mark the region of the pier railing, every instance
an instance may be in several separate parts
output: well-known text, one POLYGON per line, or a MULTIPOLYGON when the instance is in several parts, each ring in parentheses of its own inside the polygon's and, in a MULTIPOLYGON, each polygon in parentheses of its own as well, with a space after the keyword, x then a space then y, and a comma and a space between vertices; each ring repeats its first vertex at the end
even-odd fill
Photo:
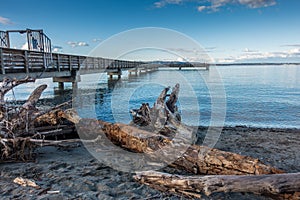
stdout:
POLYGON ((109 75, 117 73, 120 77, 122 70, 139 69, 141 71, 146 68, 171 67, 178 68, 179 70, 186 67, 199 67, 208 70, 209 68, 209 64, 201 63, 186 63, 166 62, 162 64, 157 64, 149 62, 132 61, 111 59, 98 57, 94 57, 75 55, 56 53, 45 52, 30 50, 25 50, 0 47, 0 81, 6 76, 18 78, 26 76, 26 75, 37 78, 63 77, 74 76, 75 72, 80 70, 80 74, 87 74, 103 72, 107 72, 109 75))
POLYGON ((123 69, 127 69, 134 68, 144 63, 142 62, 110 59, 98 57, 91 57, 85 56, 73 55, 54 53, 41 52, 7 48, 0 48, 0 74, 22 73, 47 72, 57 72, 77 70, 82 70, 86 73, 92 73, 96 70, 106 70, 123 69))

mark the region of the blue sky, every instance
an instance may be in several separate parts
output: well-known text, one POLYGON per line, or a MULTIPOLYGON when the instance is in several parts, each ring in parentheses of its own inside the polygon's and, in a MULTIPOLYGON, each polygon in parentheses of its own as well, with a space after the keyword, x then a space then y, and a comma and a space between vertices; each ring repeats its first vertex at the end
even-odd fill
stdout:
MULTIPOLYGON (((144 0, 131 0, 123 1, 109 0, 105 1, 99 0, 72 1, 62 0, 26 0, 10 0, 1 2, 0 13, 0 30, 23 29, 29 28, 34 29, 42 29, 51 39, 55 51, 76 54, 87 54, 101 42, 121 32, 135 28, 152 27, 160 27, 174 30, 184 34, 198 42, 216 62, 267 62, 271 61, 290 62, 300 62, 300 0, 294 0, 144 0)), ((18 38, 14 35, 14 42, 12 46, 20 48, 24 45, 24 38, 18 38)), ((173 51, 189 51, 189 47, 180 48, 172 48, 173 51)), ((139 53, 140 59, 144 56, 139 53)))

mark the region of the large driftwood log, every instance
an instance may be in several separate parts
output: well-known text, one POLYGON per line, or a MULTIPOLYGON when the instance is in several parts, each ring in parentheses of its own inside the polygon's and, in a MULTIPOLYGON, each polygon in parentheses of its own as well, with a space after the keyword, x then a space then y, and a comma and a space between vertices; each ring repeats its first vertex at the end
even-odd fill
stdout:
POLYGON ((221 192, 244 192, 270 196, 282 199, 300 199, 300 173, 281 174, 271 175, 260 175, 252 176, 244 175, 240 176, 234 175, 221 175, 199 176, 187 176, 173 175, 165 173, 152 171, 148 172, 142 172, 138 173, 133 177, 138 181, 161 191, 188 195, 186 196, 201 198, 201 193, 208 196, 214 193, 221 192))
POLYGON ((193 134, 186 125, 182 124, 176 116, 177 112, 176 102, 178 98, 179 86, 177 83, 167 101, 167 93, 169 88, 164 89, 154 104, 153 108, 149 108, 148 104, 143 104, 140 110, 131 111, 134 115, 133 120, 140 126, 133 125, 129 125, 118 123, 109 123, 94 119, 82 119, 72 110, 65 112, 65 118, 76 123, 76 127, 82 139, 96 139, 98 135, 104 135, 116 145, 133 152, 139 153, 143 153, 151 159, 164 162, 165 166, 168 165, 175 168, 180 169, 196 174, 234 174, 238 175, 245 174, 267 174, 282 173, 282 171, 263 164, 257 159, 229 152, 225 152, 217 149, 212 149, 204 146, 192 145, 193 141, 188 139, 193 134), (153 155, 159 155, 159 158, 153 158, 153 155), (180 154, 174 158, 175 153, 180 154))
POLYGON ((191 145, 183 155, 177 160, 169 165, 176 168, 183 169, 192 173, 197 174, 234 175, 243 175, 250 174, 254 175, 265 174, 272 174, 283 173, 283 171, 270 166, 264 164, 257 159, 253 158, 249 156, 245 156, 231 152, 227 152, 212 148, 209 148, 205 146, 191 145))
MULTIPOLYGON (((221 151, 217 149, 213 149, 205 146, 192 145, 193 141, 187 140, 186 135, 190 134, 190 138, 192 138, 193 132, 188 126, 180 122, 180 116, 176 104, 179 93, 179 84, 176 84, 168 98, 167 99, 169 88, 165 88, 157 99, 153 107, 151 109, 148 104, 143 104, 140 109, 132 110, 133 120, 132 124, 136 125, 139 128, 144 128, 146 125, 146 130, 149 130, 149 125, 151 126, 150 130, 156 134, 167 136, 165 137, 171 141, 167 143, 169 144, 177 143, 176 149, 181 147, 179 146, 186 146, 187 142, 190 142, 188 147, 181 157, 172 163, 170 163, 170 166, 186 170, 195 174, 259 174, 282 173, 282 171, 264 165, 257 159, 233 153, 221 151), (185 132, 185 134, 181 133, 185 132)), ((110 134, 118 134, 116 131, 110 134)), ((166 158, 172 155, 165 155, 166 158)))
POLYGON ((192 145, 192 144, 186 148, 184 141, 176 140, 170 138, 159 134, 155 134, 146 130, 142 130, 136 127, 124 124, 118 123, 115 124, 93 119, 80 119, 76 114, 69 111, 69 115, 65 117, 72 121, 75 121, 77 130, 81 133, 82 139, 88 140, 96 139, 98 135, 105 135, 115 144, 130 151, 138 153, 144 153, 150 157, 158 151, 168 146, 172 149, 178 148, 186 150, 181 153, 178 159, 173 160, 173 162, 170 162, 169 158, 174 158, 173 151, 163 150, 160 153, 160 161, 165 161, 169 166, 196 174, 235 174, 239 175, 244 174, 267 174, 284 173, 282 171, 267 165, 265 165, 257 159, 229 152, 222 151, 217 149, 212 149, 204 146, 192 145), (183 144, 184 148, 181 147, 183 144))

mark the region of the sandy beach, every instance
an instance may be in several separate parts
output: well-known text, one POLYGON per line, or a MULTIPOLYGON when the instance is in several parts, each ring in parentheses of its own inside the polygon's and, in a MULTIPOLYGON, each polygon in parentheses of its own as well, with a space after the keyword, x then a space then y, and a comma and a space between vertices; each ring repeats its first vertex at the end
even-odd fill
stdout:
MULTIPOLYGON (((0 186, 1 199, 103 199, 188 199, 183 196, 178 196, 162 193, 147 186, 138 183, 132 178, 133 174, 117 171, 101 163, 90 155, 82 143, 77 143, 72 146, 67 148, 55 147, 44 147, 36 149, 37 157, 35 162, 25 163, 10 163, 0 164, 1 173, 0 186), (12 181, 17 177, 26 178, 35 181, 40 187, 40 189, 19 186, 12 181)), ((299 152, 300 148, 300 130, 296 129, 251 128, 252 127, 225 127, 215 147, 225 151, 229 151, 258 158, 263 162, 283 170, 288 173, 296 172, 300 172, 300 156, 299 152)), ((202 199, 270 199, 266 197, 249 194, 236 193, 232 194, 217 193, 207 197, 202 194, 202 199)), ((201 144, 207 129, 206 127, 199 127, 198 134, 198 144, 201 144)), ((174 173, 183 173, 166 167, 163 171, 174 173)))

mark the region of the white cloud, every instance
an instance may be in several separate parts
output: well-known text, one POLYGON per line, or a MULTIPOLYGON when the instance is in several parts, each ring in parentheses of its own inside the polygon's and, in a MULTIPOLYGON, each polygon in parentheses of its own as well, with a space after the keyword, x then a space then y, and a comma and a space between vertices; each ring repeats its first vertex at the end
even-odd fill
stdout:
POLYGON ((186 3, 191 3, 198 4, 196 9, 200 12, 206 11, 211 12, 215 12, 219 10, 220 8, 225 6, 229 4, 238 4, 246 6, 253 9, 256 8, 267 7, 276 5, 276 0, 161 0, 154 3, 154 7, 159 8, 165 7, 166 6, 170 4, 176 5, 180 5, 186 3))
POLYGON ((238 55, 235 57, 221 58, 216 60, 220 63, 227 63, 242 62, 249 61, 247 62, 256 61, 265 61, 275 59, 285 60, 290 61, 286 59, 293 58, 295 58, 300 59, 300 48, 296 48, 285 51, 277 52, 271 52, 247 51, 249 52, 243 51, 243 53, 239 55, 238 55))
POLYGON ((155 2, 154 5, 156 8, 161 8, 165 6, 166 5, 161 2, 155 2))
POLYGON ((13 23, 10 19, 0 16, 0 24, 7 25, 13 24, 13 23))
MULTIPOLYGON (((208 0, 208 1, 211 5, 209 6, 205 6, 205 9, 211 11, 215 12, 219 10, 219 8, 220 8, 229 4, 239 4, 244 5, 248 7, 253 9, 256 8, 267 7, 276 5, 276 0, 208 0)), ((198 11, 200 11, 200 12, 204 10, 202 9, 199 10, 199 7, 202 8, 202 6, 198 6, 198 11)))
POLYGON ((199 6, 198 5, 197 10, 200 12, 204 11, 207 7, 205 6, 199 6))
POLYGON ((54 53, 62 52, 62 49, 57 48, 53 48, 52 51, 54 53))
POLYGON ((212 5, 208 7, 213 11, 218 11, 220 7, 225 6, 227 4, 232 3, 232 0, 210 0, 211 4, 212 5))
POLYGON ((158 1, 154 3, 154 6, 157 8, 161 8, 167 5, 171 4, 175 4, 177 5, 182 3, 186 0, 160 0, 162 1, 158 1))
POLYGON ((177 60, 179 62, 183 62, 185 60, 181 57, 178 57, 177 60))
POLYGON ((54 53, 63 52, 63 47, 59 46, 52 46, 52 52, 54 53))
POLYGON ((69 45, 73 48, 78 47, 89 46, 89 44, 85 42, 76 42, 70 41, 66 43, 69 45))
POLYGON ((101 39, 95 38, 91 41, 96 42, 101 42, 103 40, 101 39))
POLYGON ((289 54, 296 54, 300 53, 300 48, 293 48, 295 49, 291 49, 287 52, 289 52, 289 54))
POLYGON ((249 53, 258 52, 257 50, 252 50, 248 48, 246 48, 242 51, 245 52, 249 53))
POLYGON ((233 63, 237 60, 229 58, 221 59, 223 58, 219 59, 216 59, 216 62, 219 63, 233 63))
POLYGON ((246 5, 251 8, 254 8, 267 7, 276 5, 276 0, 239 0, 240 5, 241 4, 246 5))
POLYGON ((73 42, 69 41, 68 43, 67 41, 67 44, 74 48, 75 47, 77 46, 77 42, 73 42))
POLYGON ((78 42, 78 46, 89 46, 89 44, 85 42, 78 42))

